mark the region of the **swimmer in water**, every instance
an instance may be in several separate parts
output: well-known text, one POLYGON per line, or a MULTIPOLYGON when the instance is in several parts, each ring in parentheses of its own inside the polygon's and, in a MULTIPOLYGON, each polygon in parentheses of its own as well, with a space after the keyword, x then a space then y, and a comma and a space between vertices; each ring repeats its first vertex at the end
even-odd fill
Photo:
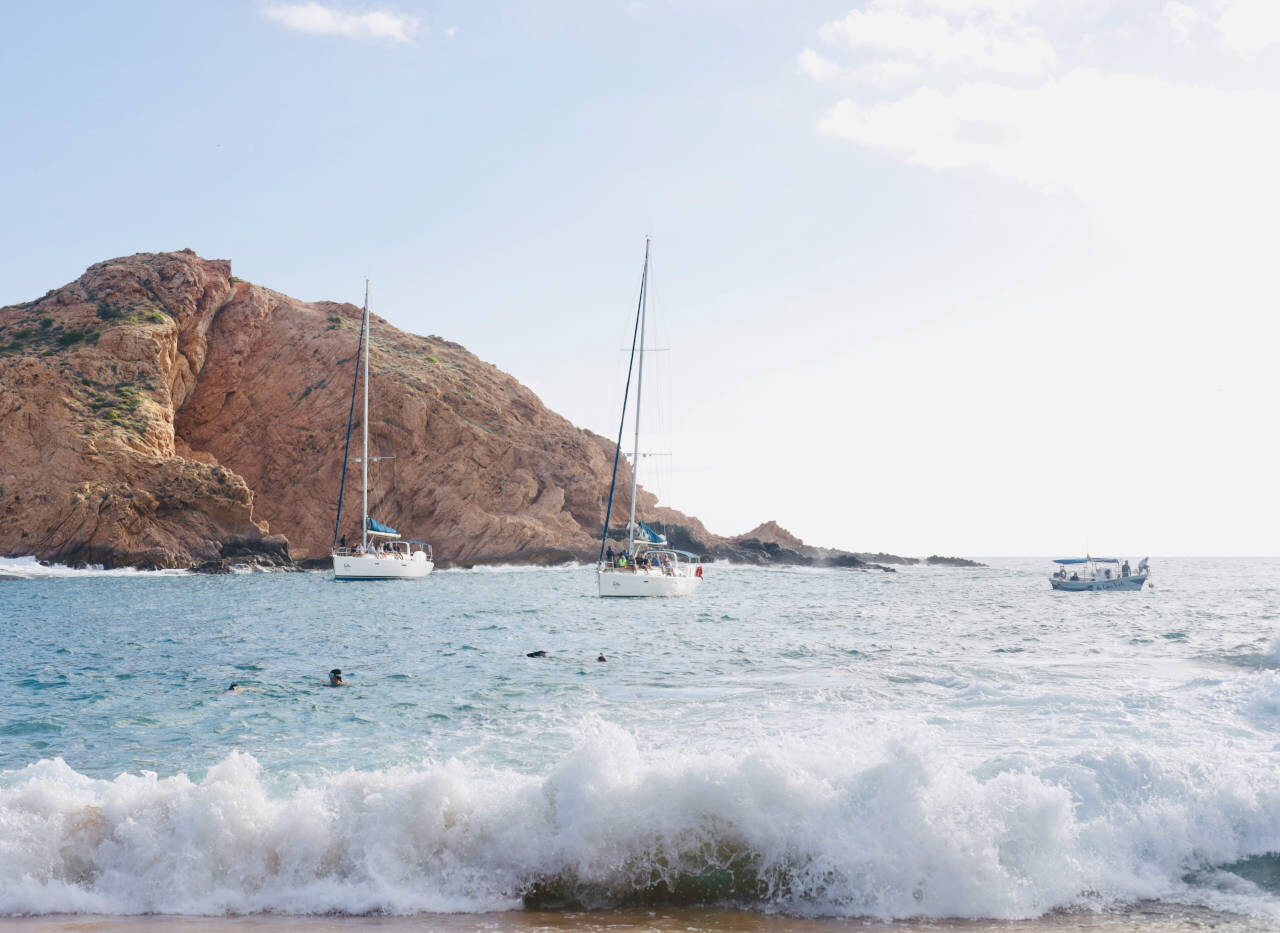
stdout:
POLYGON ((242 689, 238 683, 233 682, 227 689, 226 693, 238 693, 242 692, 242 689))
POLYGON ((597 662, 607 662, 606 656, 602 653, 597 657, 597 662))
POLYGON ((328 686, 335 687, 345 686, 342 676, 341 670, 334 668, 329 673, 329 679, 328 686))

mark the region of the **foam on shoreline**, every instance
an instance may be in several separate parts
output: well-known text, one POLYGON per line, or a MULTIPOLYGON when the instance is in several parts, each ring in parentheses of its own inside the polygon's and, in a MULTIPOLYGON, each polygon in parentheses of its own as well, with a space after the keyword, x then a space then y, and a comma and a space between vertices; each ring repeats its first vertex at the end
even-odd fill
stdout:
POLYGON ((145 570, 129 567, 110 569, 105 569, 100 565, 93 565, 79 568, 58 564, 43 564, 33 556, 13 558, 0 558, 0 578, 38 579, 49 578, 77 578, 107 576, 112 577, 127 576, 141 578, 182 575, 188 575, 189 571, 179 569, 145 570))
POLYGON ((562 910, 732 904, 758 911, 829 917, 1028 919, 1058 910, 1100 909, 1152 900, 1280 919, 1268 880, 1280 842, 1280 784, 1254 769, 1115 749, 1031 771, 970 772, 919 736, 802 753, 760 747, 739 755, 646 757, 624 731, 602 723, 578 748, 540 776, 473 766, 454 760, 373 771, 346 771, 274 794, 277 781, 248 754, 232 753, 195 782, 184 775, 124 774, 112 780, 91 779, 56 758, 0 775, 0 914, 392 914, 509 911, 527 904, 562 910))

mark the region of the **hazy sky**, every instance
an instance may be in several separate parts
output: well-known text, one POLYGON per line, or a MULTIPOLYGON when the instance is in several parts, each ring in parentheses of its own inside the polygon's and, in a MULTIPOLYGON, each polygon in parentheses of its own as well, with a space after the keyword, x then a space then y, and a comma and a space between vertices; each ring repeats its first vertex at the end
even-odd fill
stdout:
POLYGON ((37 296, 105 257, 186 247, 233 262, 236 275, 302 298, 359 301, 364 275, 372 275, 376 311, 404 329, 452 338, 517 377, 574 423, 613 436, 645 234, 652 234, 661 391, 653 406, 671 469, 657 488, 666 501, 730 535, 772 518, 814 544, 905 553, 1280 553, 1277 418, 1280 384, 1276 283, 1280 262, 1280 3, 1275 0, 708 0, 336 3, 232 2, 54 2, 7 5, 0 17, 1 305, 37 296))

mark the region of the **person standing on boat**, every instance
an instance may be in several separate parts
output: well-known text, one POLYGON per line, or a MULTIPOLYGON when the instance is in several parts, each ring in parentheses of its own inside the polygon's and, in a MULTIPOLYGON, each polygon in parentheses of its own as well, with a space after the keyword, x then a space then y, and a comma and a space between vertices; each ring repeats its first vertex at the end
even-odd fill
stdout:
POLYGON ((608 545, 606 552, 606 558, 608 566, 613 566, 615 559, 615 554, 613 550, 611 545, 608 545))
POLYGON ((1131 574, 1131 570, 1130 565, 1127 559, 1123 563, 1121 569, 1121 576, 1125 578, 1129 577, 1131 574))

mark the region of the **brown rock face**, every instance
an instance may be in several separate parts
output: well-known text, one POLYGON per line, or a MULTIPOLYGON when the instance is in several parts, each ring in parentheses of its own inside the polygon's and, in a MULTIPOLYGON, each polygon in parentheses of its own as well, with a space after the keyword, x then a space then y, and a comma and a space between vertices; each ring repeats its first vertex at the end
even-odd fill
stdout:
POLYGON ((755 540, 767 544, 775 544, 783 548, 798 549, 804 547, 803 541, 783 528, 775 520, 770 520, 743 534, 730 540, 737 541, 755 540))
MULTIPOLYGON (((372 325, 369 428, 371 457, 391 458, 370 464, 370 514, 409 537, 431 542, 438 557, 448 561, 562 560, 593 555, 603 516, 612 461, 600 439, 546 409, 528 388, 448 340, 404 334, 374 315, 372 325)), ((298 302, 268 290, 242 285, 222 310, 209 333, 209 354, 195 389, 177 413, 176 432, 192 449, 234 469, 257 494, 257 514, 289 537, 295 556, 326 556, 331 546, 360 327, 360 310, 352 305, 298 302)), ((348 469, 341 534, 359 535, 360 465, 352 461, 348 469)), ((359 457, 359 401, 350 457, 359 457)))
MULTIPOLYGON (((360 327, 360 309, 348 304, 308 303, 232 278, 230 262, 205 260, 188 250, 115 259, 91 267, 80 279, 35 301, 0 309, 0 553, 67 563, 217 569, 241 562, 292 566, 292 558, 326 558, 332 542, 360 327)), ((441 563, 556 562, 597 556, 614 455, 613 441, 572 426, 511 377, 445 339, 404 334, 375 316, 372 329, 369 432, 371 465, 370 514, 410 538, 430 541, 441 563)), ((856 556, 806 545, 772 522, 731 540, 712 535, 697 519, 658 505, 654 496, 640 489, 637 517, 665 529, 674 547, 740 561, 865 566, 856 556)), ((341 534, 359 536, 359 464, 351 462, 347 474, 341 534)), ((624 540, 630 465, 621 460, 610 536, 624 540)), ((359 457, 358 425, 349 457, 359 457)))
POLYGON ((273 564, 289 562, 287 542, 253 520, 253 493, 241 478, 217 465, 177 456, 173 412, 193 387, 204 360, 207 329, 232 292, 228 263, 205 261, 186 251, 111 261, 92 266, 81 279, 38 300, 0 310, 0 553, 33 554, 52 561, 147 567, 197 566, 244 560, 273 564))
MULTIPOLYGON (((0 552, 74 563, 186 567, 249 560, 271 563, 327 555, 331 544, 361 314, 352 304, 306 303, 232 278, 229 264, 185 252, 137 255, 94 265, 79 280, 36 301, 0 310, 0 552)), ((528 389, 451 341, 402 333, 375 316, 372 329, 370 455, 393 458, 371 464, 370 513, 408 536, 432 542, 439 559, 456 562, 590 558, 596 554, 612 464, 612 444, 547 410, 528 389)), ((341 532, 355 537, 359 523, 359 464, 350 464, 341 532)), ((697 521, 670 510, 659 511, 711 538, 697 521)), ((655 521, 655 499, 645 492, 638 511, 655 521)), ((624 460, 618 486, 631 483, 624 460)), ((359 456, 357 432, 350 457, 359 456)))

